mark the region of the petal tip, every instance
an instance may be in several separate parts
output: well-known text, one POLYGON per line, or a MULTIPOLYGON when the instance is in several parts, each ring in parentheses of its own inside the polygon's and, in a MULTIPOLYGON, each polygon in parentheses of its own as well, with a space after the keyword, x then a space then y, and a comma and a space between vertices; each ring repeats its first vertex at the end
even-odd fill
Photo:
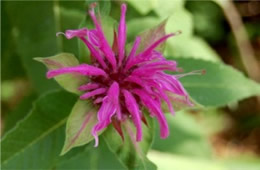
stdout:
POLYGON ((127 6, 124 2, 121 6, 121 10, 122 12, 126 12, 127 8, 127 6))
POLYGON ((47 71, 46 77, 49 79, 53 78, 54 76, 50 70, 48 73, 47 71))
POLYGON ((167 132, 162 134, 159 136, 163 139, 165 139, 169 136, 169 132, 167 132))
POLYGON ((99 141, 95 128, 95 126, 92 130, 92 136, 94 137, 95 141, 94 147, 98 147, 99 141))
POLYGON ((57 37, 61 35, 67 36, 62 32, 57 32, 56 34, 56 38, 57 37))

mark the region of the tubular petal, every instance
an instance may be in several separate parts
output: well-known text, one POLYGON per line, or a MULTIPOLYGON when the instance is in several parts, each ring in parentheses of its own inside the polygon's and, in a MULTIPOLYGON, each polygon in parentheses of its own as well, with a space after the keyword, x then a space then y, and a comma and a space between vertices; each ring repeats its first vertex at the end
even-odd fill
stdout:
POLYGON ((172 71, 176 71, 177 67, 176 69, 176 62, 174 61, 158 61, 156 62, 145 64, 137 68, 133 71, 131 75, 136 75, 143 76, 147 77, 147 76, 155 74, 155 72, 161 71, 165 71, 167 70, 172 71))
POLYGON ((129 112, 132 116, 132 118, 137 130, 136 137, 136 141, 141 141, 142 139, 142 129, 141 120, 140 111, 137 103, 133 95, 128 91, 127 90, 123 90, 123 95, 124 93, 126 107, 129 112))
MULTIPOLYGON (((142 121, 148 126, 147 122, 140 108, 145 107, 150 111, 149 115, 156 118, 160 127, 160 134, 161 138, 166 138, 169 134, 169 128, 163 110, 165 104, 173 115, 175 106, 179 107, 192 105, 189 99, 188 94, 179 80, 182 76, 197 74, 202 74, 206 72, 202 70, 194 71, 189 73, 176 75, 166 74, 166 71, 181 72, 175 61, 170 61, 165 58, 161 52, 161 46, 168 38, 181 33, 179 32, 165 35, 164 28, 165 22, 145 36, 150 36, 146 41, 141 43, 141 36, 137 36, 130 52, 126 55, 126 43, 127 35, 126 16, 127 6, 123 3, 121 6, 121 13, 118 27, 114 29, 114 37, 113 44, 110 45, 108 40, 105 36, 107 32, 103 32, 100 16, 96 16, 94 9, 97 3, 90 3, 89 15, 94 23, 94 29, 83 28, 75 30, 67 30, 65 33, 59 32, 55 35, 64 35, 68 40, 77 37, 82 40, 90 52, 90 61, 93 65, 83 64, 82 65, 65 67, 55 60, 48 59, 44 59, 44 64, 48 66, 47 78, 51 78, 65 74, 72 74, 65 80, 69 82, 71 78, 75 78, 88 76, 88 82, 80 85, 78 88, 79 92, 84 93, 80 97, 81 101, 91 98, 93 104, 99 107, 97 114, 97 123, 92 127, 91 132, 95 139, 95 147, 97 147, 99 140, 98 136, 111 122, 123 140, 124 136, 121 126, 124 122, 124 131, 126 130, 137 150, 138 150, 137 141, 141 141, 143 137, 142 121), (50 68, 49 65, 57 66, 55 70, 50 68), (132 126, 134 125, 137 133, 133 133, 132 126), (142 45, 142 52, 140 46, 142 45), (129 124, 131 120, 133 123, 129 124)), ((58 82, 63 81, 63 76, 56 78, 58 82)), ((75 83, 70 81, 68 85, 75 83)), ((77 85, 81 82, 76 81, 77 85)))
POLYGON ((153 113, 153 114, 158 120, 160 127, 160 134, 161 138, 165 138, 168 137, 169 133, 169 130, 167 122, 165 117, 163 113, 160 108, 160 103, 159 103, 154 100, 146 93, 141 90, 137 89, 136 88, 133 92, 138 95, 143 103, 149 111, 153 113))
POLYGON ((99 84, 97 83, 87 83, 89 84, 82 85, 77 89, 83 91, 87 90, 91 90, 95 89, 99 87, 99 84))
POLYGON ((124 55, 125 51, 125 47, 126 35, 126 25, 125 20, 126 10, 127 8, 125 4, 122 4, 121 7, 121 13, 120 22, 118 28, 118 51, 119 61, 118 65, 120 66, 123 60, 125 53, 124 55))
POLYGON ((102 57, 99 53, 91 44, 88 40, 83 37, 81 37, 81 39, 87 46, 92 54, 98 61, 105 70, 107 67, 107 66, 104 61, 102 57))
POLYGON ((82 100, 87 99, 96 95, 98 95, 102 94, 106 92, 106 88, 99 88, 90 92, 88 92, 80 96, 81 101, 82 100))
POLYGON ((157 73, 156 77, 158 77, 158 79, 156 80, 160 81, 160 82, 165 88, 165 89, 182 96, 187 96, 187 93, 185 89, 183 88, 178 79, 177 79, 172 76, 168 75, 164 73, 157 73))
MULTIPOLYGON (((87 36, 87 34, 88 30, 85 28, 81 28, 83 29, 71 30, 67 30, 64 35, 66 35, 64 36, 68 39, 71 39, 75 37, 83 37, 87 36)), ((55 35, 57 36, 64 33, 59 32, 55 35)))
POLYGON ((94 104, 97 104, 102 102, 103 101, 103 97, 98 97, 94 102, 94 104))
POLYGON ((189 75, 202 75, 206 74, 206 70, 202 69, 204 70, 196 70, 186 73, 176 75, 174 76, 178 79, 189 75))
POLYGON ((98 116, 98 123, 94 126, 92 130, 92 134, 95 138, 96 144, 95 142, 95 147, 99 146, 98 145, 98 140, 97 133, 105 128, 111 123, 111 119, 112 117, 116 112, 118 108, 119 102, 119 87, 118 83, 114 82, 110 87, 109 89, 106 97, 104 97, 102 104, 97 114, 98 116))
POLYGON ((145 56, 149 55, 152 51, 154 49, 163 42, 165 41, 170 37, 174 35, 175 34, 170 34, 163 36, 163 37, 156 41, 152 44, 139 55, 145 56))
POLYGON ((116 113, 117 114, 117 118, 118 120, 122 120, 122 116, 121 107, 119 103, 118 106, 116 113))
POLYGON ((100 47, 100 42, 97 36, 97 30, 93 29, 94 30, 89 30, 87 36, 90 42, 91 43, 97 47, 100 47))
POLYGON ((154 90, 153 94, 154 93, 158 94, 157 95, 157 97, 158 97, 166 102, 168 106, 169 111, 174 115, 174 113, 175 113, 171 102, 169 98, 163 89, 163 86, 159 85, 161 84, 159 83, 154 79, 145 79, 142 81, 146 82, 142 84, 146 84, 144 85, 149 86, 155 89, 154 90), (157 93, 155 91, 156 89, 157 91, 157 93))
POLYGON ((73 67, 65 67, 60 69, 52 70, 51 70, 47 72, 47 78, 49 78, 49 79, 59 75, 66 74, 71 74, 76 73, 87 76, 102 76, 107 77, 107 75, 102 69, 89 65, 85 64, 81 64, 81 65, 73 67))
POLYGON ((126 63, 125 70, 128 70, 129 68, 129 62, 130 64, 133 59, 135 55, 141 41, 141 37, 136 37, 135 41, 134 42, 133 46, 129 55, 126 63))
POLYGON ((139 64, 139 63, 144 61, 148 61, 150 60, 149 57, 155 48, 163 42, 167 40, 170 37, 176 34, 169 34, 167 35, 166 35, 161 38, 152 44, 142 52, 135 57, 132 61, 127 64, 127 68, 129 69, 134 65, 139 64))
POLYGON ((102 102, 103 101, 103 97, 98 97, 94 102, 94 104, 97 104, 102 102))
POLYGON ((93 9, 89 11, 89 13, 94 23, 97 30, 96 34, 99 39, 100 43, 100 48, 102 52, 103 52, 105 56, 108 60, 112 66, 115 72, 116 68, 116 61, 115 56, 105 37, 101 27, 97 20, 93 9))
POLYGON ((180 82, 176 77, 169 75, 168 75, 164 73, 157 73, 156 78, 157 76, 157 81, 161 83, 160 84, 164 87, 163 88, 173 93, 174 94, 181 95, 179 96, 184 96, 186 99, 186 103, 191 106, 193 105, 190 101, 188 97, 188 94, 180 82))
POLYGON ((175 113, 171 102, 169 98, 166 93, 162 90, 163 89, 156 84, 158 83, 154 83, 157 85, 153 86, 153 87, 157 89, 159 93, 158 96, 159 94, 160 98, 164 100, 167 104, 168 108, 172 115, 174 115, 174 113, 175 113))

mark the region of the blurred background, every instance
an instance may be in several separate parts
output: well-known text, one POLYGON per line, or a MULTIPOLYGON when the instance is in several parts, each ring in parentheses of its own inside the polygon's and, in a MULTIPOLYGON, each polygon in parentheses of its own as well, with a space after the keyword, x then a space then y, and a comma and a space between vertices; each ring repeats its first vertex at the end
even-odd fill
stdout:
MULTIPOLYGON (((208 1, 162 0, 127 0, 128 6, 127 18, 128 41, 132 41, 137 34, 156 25, 161 21, 167 18, 166 32, 182 31, 182 35, 171 39, 167 42, 165 52, 166 56, 201 59, 214 62, 222 62, 239 70, 252 79, 259 82, 260 78, 259 66, 260 56, 260 1, 220 1, 216 0, 208 1)), ((67 29, 77 29, 86 16, 87 6, 91 1, 43 1, 1 1, 1 74, 1 135, 3 135, 13 127, 20 120, 24 118, 31 109, 33 101, 42 94, 51 90, 61 88, 52 80, 47 80, 45 76, 46 68, 41 64, 31 59, 38 57, 52 56, 60 52, 70 52, 80 57, 79 44, 76 39, 67 40, 63 37, 55 37, 56 32, 63 32, 67 29)), ((226 106, 203 108, 178 112, 176 116, 167 115, 171 130, 170 138, 162 141, 157 133, 151 150, 147 156, 161 169, 190 170, 260 170, 260 97, 251 97, 231 103, 226 106)), ((119 19, 120 5, 123 1, 101 1, 104 7, 102 12, 106 13, 107 6, 112 9, 108 14, 117 20, 119 19)))

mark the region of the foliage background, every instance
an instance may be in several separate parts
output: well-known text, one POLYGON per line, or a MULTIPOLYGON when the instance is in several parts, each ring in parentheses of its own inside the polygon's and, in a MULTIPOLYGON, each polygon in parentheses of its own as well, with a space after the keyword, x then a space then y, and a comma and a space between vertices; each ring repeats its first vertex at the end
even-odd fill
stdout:
MULTIPOLYGON (((188 170, 192 169, 209 170, 258 170, 260 166, 260 99, 254 96, 260 95, 260 85, 251 79, 246 65, 252 66, 259 63, 260 46, 259 2, 234 2, 236 12, 244 23, 241 27, 246 30, 256 58, 253 62, 242 59, 251 57, 241 55, 241 48, 247 48, 239 45, 230 26, 230 20, 226 19, 223 9, 231 13, 232 11, 227 1, 221 1, 147 0, 132 0, 127 2, 128 6, 127 18, 128 42, 132 41, 136 35, 143 31, 151 28, 167 18, 166 33, 182 30, 182 34, 169 40, 166 45, 165 54, 168 59, 177 60, 185 72, 201 69, 205 69, 208 73, 203 76, 192 76, 181 79, 184 85, 194 100, 205 107, 179 111, 175 116, 167 115, 171 131, 169 138, 165 140, 159 139, 157 123, 155 129, 155 135, 152 147, 148 154, 148 158, 160 169, 177 169, 188 170)), ((33 60, 34 57, 45 57, 54 55, 61 52, 69 52, 74 54, 82 61, 86 60, 80 43, 75 39, 67 40, 63 37, 55 37, 56 32, 80 28, 85 18, 87 6, 91 1, 1 1, 1 75, 1 113, 2 157, 1 161, 3 169, 127 169, 102 139, 98 148, 94 148, 92 143, 74 149, 64 156, 58 157, 65 139, 64 135, 66 118, 76 100, 75 96, 62 90, 53 80, 47 80, 45 76, 46 68, 41 64, 33 60)), ((100 1, 101 15, 109 15, 118 21, 121 1, 100 1)))

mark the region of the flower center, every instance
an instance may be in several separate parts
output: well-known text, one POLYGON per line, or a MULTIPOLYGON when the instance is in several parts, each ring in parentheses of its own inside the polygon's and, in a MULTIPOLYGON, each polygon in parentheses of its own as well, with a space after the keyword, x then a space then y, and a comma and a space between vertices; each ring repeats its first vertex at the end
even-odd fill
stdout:
POLYGON ((124 82, 122 81, 127 77, 121 70, 120 68, 116 73, 111 73, 110 72, 109 77, 112 82, 115 81, 119 83, 120 85, 120 82, 124 82))

